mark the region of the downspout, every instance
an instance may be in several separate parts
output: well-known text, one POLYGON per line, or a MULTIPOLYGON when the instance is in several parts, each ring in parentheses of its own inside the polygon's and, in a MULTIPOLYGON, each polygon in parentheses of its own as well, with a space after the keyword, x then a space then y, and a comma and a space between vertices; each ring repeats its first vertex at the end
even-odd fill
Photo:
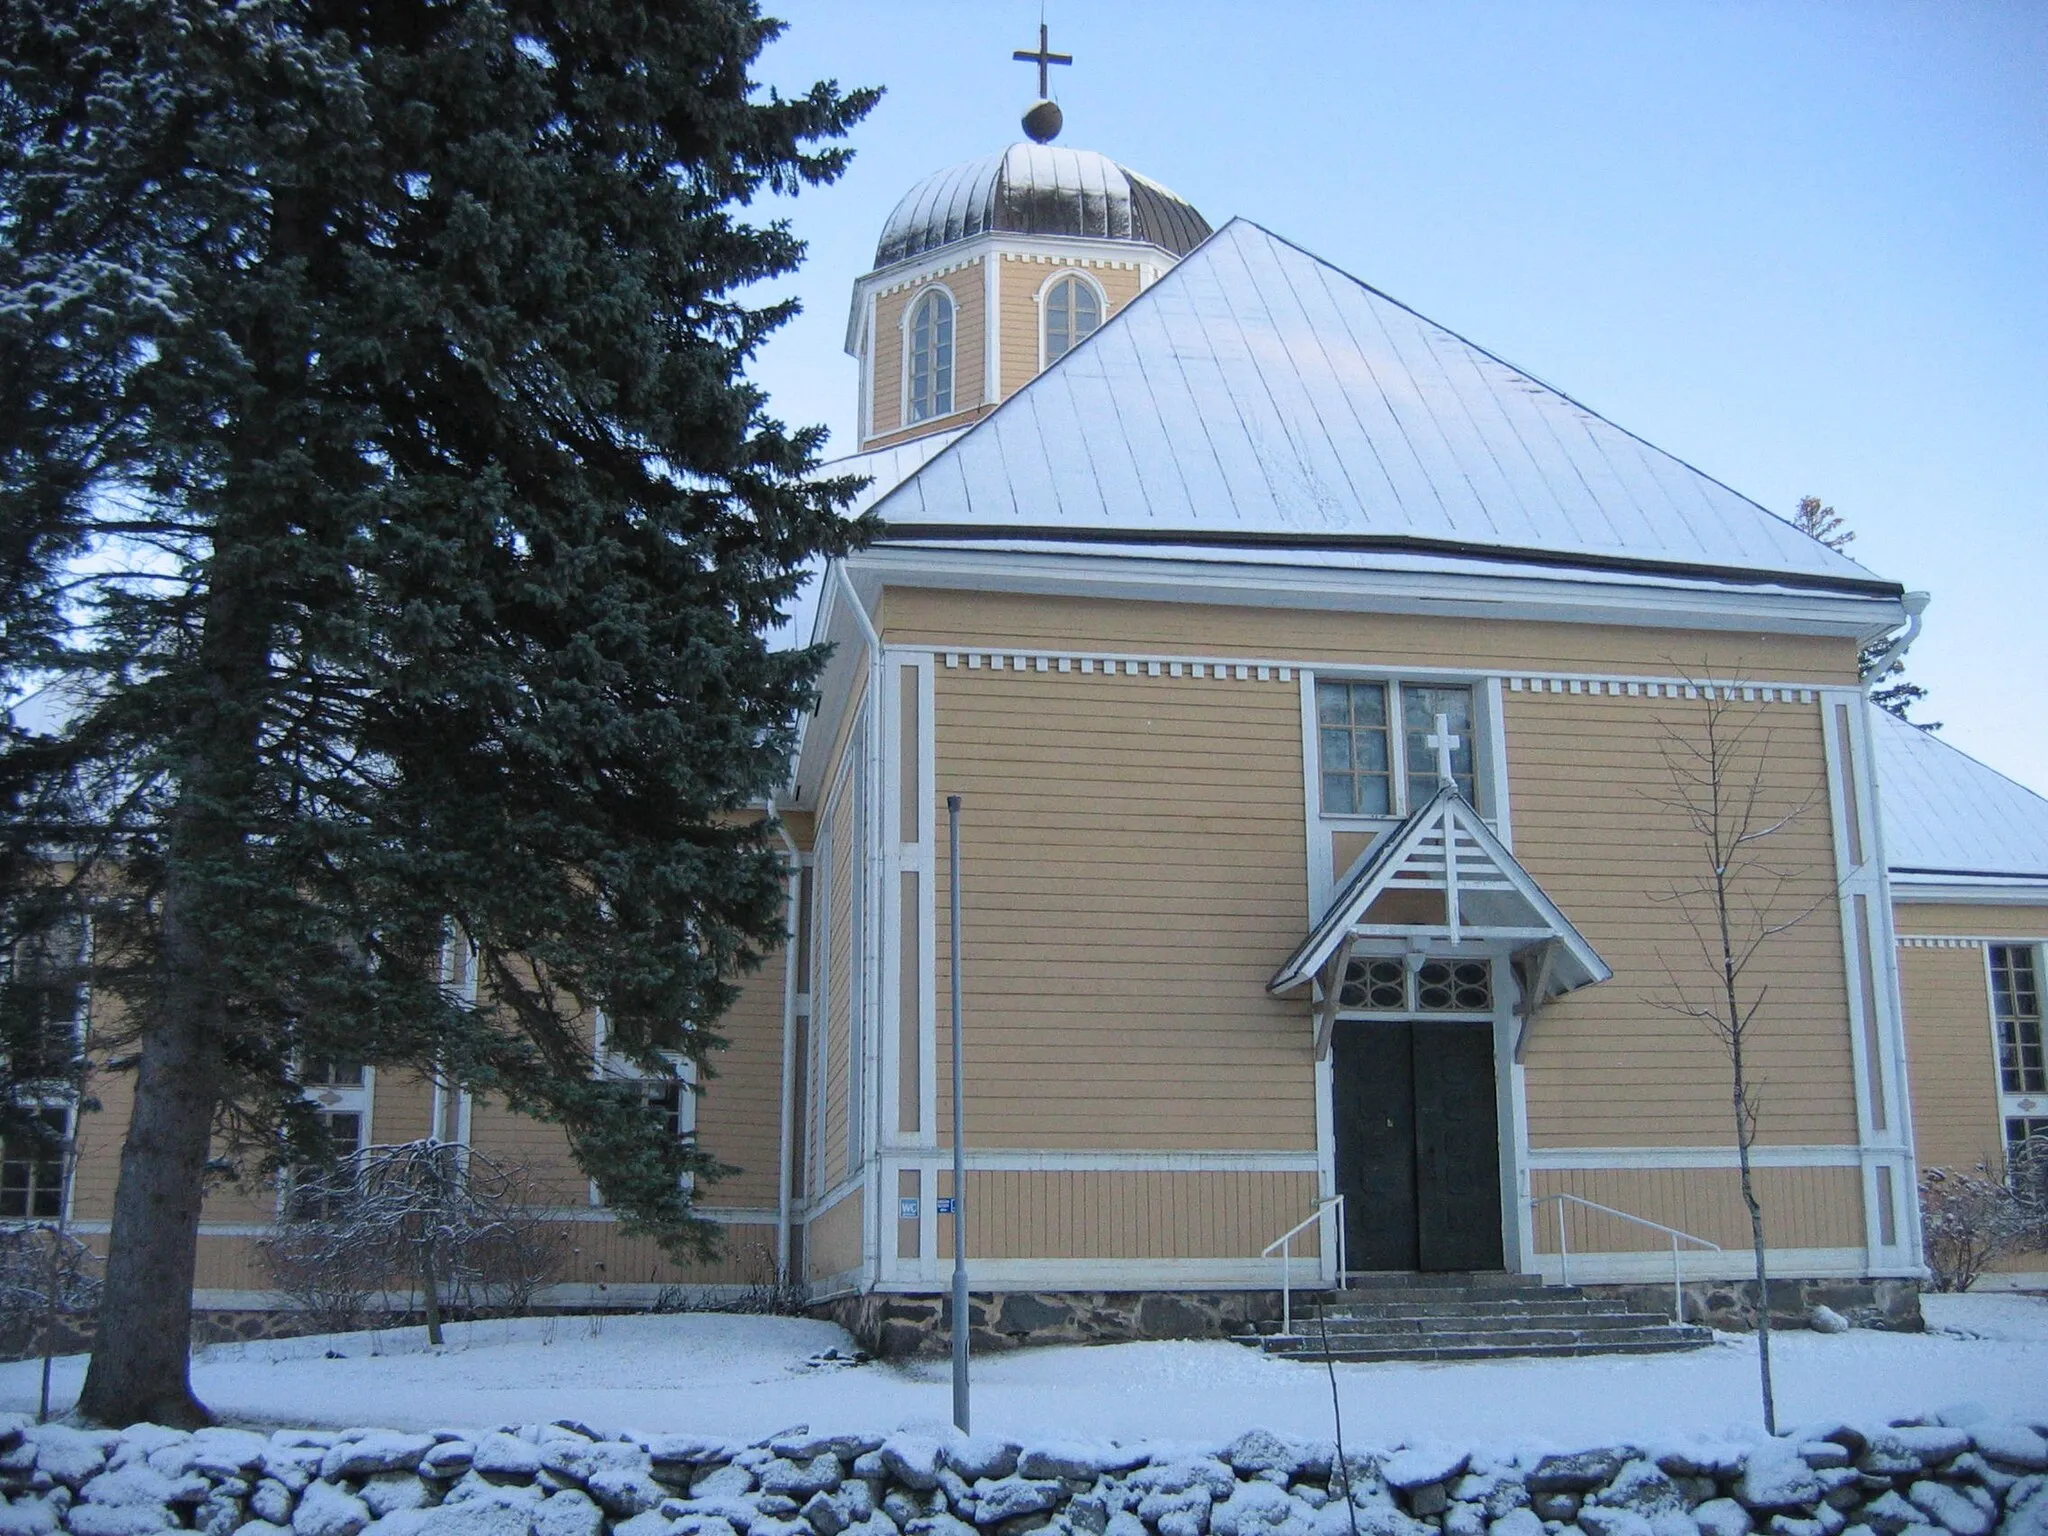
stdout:
POLYGON ((1908 618, 1906 628, 1879 656, 1861 669, 1861 680, 1867 687, 1876 683, 1908 652, 1921 630, 1923 616, 1931 600, 1931 594, 1924 591, 1904 592, 1901 601, 1908 618))
POLYGON ((773 794, 768 800, 768 814, 785 849, 788 862, 782 1064, 780 1094, 781 1119, 779 1145, 777 1243, 777 1265, 779 1288, 786 1292, 793 1282, 790 1273, 793 1191, 795 1054, 795 1009, 798 968, 799 918, 802 872, 801 855, 784 824, 777 817, 773 794))

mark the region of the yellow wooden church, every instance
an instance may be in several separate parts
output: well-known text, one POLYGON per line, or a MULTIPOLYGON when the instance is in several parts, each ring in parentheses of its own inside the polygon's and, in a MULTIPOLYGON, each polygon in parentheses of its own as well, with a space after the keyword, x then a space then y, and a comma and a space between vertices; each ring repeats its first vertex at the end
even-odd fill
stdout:
MULTIPOLYGON (((532 1162, 577 1248, 559 1306, 712 1298, 782 1274, 876 1347, 914 1349, 934 1337, 961 1215, 983 1337, 994 1342, 1228 1332, 1272 1309, 1279 1284, 1456 1274, 1670 1295, 1675 1266, 1688 1319, 1739 1320, 1751 1264, 1725 1048, 1698 1016, 1719 980, 1700 942, 1697 758, 1710 722, 1769 842, 1741 919, 1772 928, 1741 980, 1764 999, 1747 1043, 1761 1104, 1752 1163, 1784 1309, 1824 1300, 1867 1321, 1911 1326, 1922 1265, 1915 1186, 1921 1164, 1999 1166, 2008 1142, 2048 1129, 2039 984, 2048 934, 2048 803, 1868 705, 1861 656, 1918 625, 1902 587, 1277 232, 1205 215, 1134 168, 1058 141, 1025 141, 934 174, 902 196, 852 292, 846 345, 859 364, 859 454, 828 469, 866 476, 884 537, 819 577, 813 637, 836 648, 781 804, 791 863, 790 946, 748 984, 709 1082, 650 1083, 675 1126, 743 1171, 698 1195, 728 1236, 721 1262, 685 1270, 618 1232, 549 1130, 491 1105, 342 1062, 307 1086, 347 1140, 459 1139, 532 1162), (964 1189, 953 1189, 946 797, 961 796, 964 1189)), ((124 1115, 116 1078, 69 1184, 31 1156, 8 1157, 0 1214, 104 1232, 124 1115)), ((200 1306, 240 1314, 274 1305, 253 1249, 277 1211, 274 1189, 217 1193, 202 1235, 200 1306)))

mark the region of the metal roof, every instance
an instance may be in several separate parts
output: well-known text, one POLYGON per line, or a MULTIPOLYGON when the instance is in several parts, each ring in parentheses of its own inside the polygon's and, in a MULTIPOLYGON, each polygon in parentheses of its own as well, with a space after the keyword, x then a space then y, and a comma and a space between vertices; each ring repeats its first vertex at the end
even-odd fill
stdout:
POLYGON ((1121 240, 1152 244, 1182 256, 1210 234, 1212 228, 1196 209, 1168 189, 1091 150, 1020 142, 1000 151, 938 171, 906 192, 886 222, 874 259, 877 269, 990 231, 1121 240))
POLYGON ((1879 798, 1887 865, 1902 882, 1925 876, 1948 880, 2048 884, 2048 800, 1933 735, 1880 710, 1872 710, 1879 798))
POLYGON ((878 503, 893 539, 1002 540, 1424 552, 1580 568, 1637 570, 1895 595, 1899 590, 1726 486, 1315 256, 1240 218, 1210 238, 1101 328, 878 503))

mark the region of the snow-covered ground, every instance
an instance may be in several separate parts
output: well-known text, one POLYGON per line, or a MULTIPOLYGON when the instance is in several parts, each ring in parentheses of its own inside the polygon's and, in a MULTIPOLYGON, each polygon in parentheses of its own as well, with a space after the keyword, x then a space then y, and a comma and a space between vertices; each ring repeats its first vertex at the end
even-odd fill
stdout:
MULTIPOLYGON (((428 1350, 420 1329, 207 1348, 194 1364, 195 1389, 226 1422, 254 1425, 468 1427, 573 1418, 604 1430, 680 1431, 751 1440, 803 1423, 815 1432, 941 1430, 951 1418, 948 1364, 850 1365, 819 1357, 854 1350, 838 1327, 802 1319, 689 1315, 535 1319, 454 1326, 446 1349, 428 1350)), ((1756 1435, 1755 1341, 1731 1335, 1707 1350, 1673 1356, 1433 1365, 1338 1365, 1346 1440, 1365 1447, 1433 1439, 1534 1450, 1609 1441, 1756 1435)), ((1330 1435, 1329 1379, 1323 1367, 1269 1359, 1234 1344, 1184 1342, 1042 1349, 978 1359, 973 1366, 975 1430, 1025 1440, 1081 1437, 1218 1444, 1253 1426, 1311 1439, 1330 1435)), ((1977 1402, 1997 1415, 2048 1421, 2048 1300, 2001 1294, 1927 1298, 1928 1335, 1779 1333, 1774 1350, 1781 1422, 1837 1416, 1866 1421, 1977 1402)), ((35 1407, 39 1364, 0 1365, 0 1410, 35 1407)), ((57 1363, 57 1401, 70 1403, 83 1377, 82 1357, 57 1363)))

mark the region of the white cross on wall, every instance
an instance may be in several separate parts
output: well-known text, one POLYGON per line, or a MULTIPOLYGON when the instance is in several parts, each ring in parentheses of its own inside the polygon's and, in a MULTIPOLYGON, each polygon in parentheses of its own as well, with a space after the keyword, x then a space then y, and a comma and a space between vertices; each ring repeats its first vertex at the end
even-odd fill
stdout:
POLYGON ((1434 716, 1434 731, 1425 737, 1425 745, 1435 750, 1437 759, 1437 771, 1440 784, 1455 784, 1452 760, 1452 753, 1464 744, 1462 738, 1451 733, 1447 714, 1439 713, 1434 716))

